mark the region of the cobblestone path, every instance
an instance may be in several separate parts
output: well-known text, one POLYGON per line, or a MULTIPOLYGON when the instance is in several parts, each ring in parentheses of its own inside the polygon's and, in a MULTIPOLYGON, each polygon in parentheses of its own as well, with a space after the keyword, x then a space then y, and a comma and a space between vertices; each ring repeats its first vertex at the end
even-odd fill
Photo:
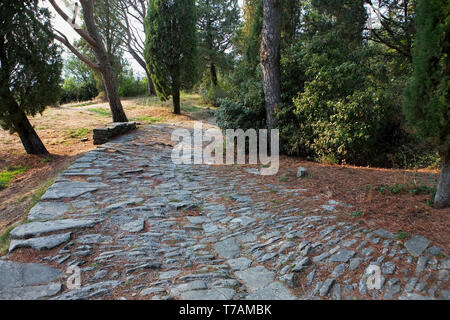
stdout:
POLYGON ((302 213, 301 189, 286 189, 282 184, 271 186, 261 184, 254 169, 236 168, 228 171, 221 167, 202 165, 174 165, 171 160, 172 146, 161 141, 170 139, 174 125, 156 125, 121 137, 86 154, 60 175, 29 214, 28 221, 11 232, 10 253, 0 260, 0 299, 208 299, 213 300, 266 299, 450 299, 448 275, 450 261, 442 250, 421 236, 414 236, 406 242, 387 231, 362 228, 358 223, 339 222, 332 213, 342 204, 336 199, 310 213, 302 213), (264 195, 274 190, 279 194, 297 196, 282 212, 272 213, 264 195), (81 273, 81 287, 70 290, 67 285, 75 274, 78 266, 81 273), (374 290, 367 279, 372 276, 376 281, 374 290))

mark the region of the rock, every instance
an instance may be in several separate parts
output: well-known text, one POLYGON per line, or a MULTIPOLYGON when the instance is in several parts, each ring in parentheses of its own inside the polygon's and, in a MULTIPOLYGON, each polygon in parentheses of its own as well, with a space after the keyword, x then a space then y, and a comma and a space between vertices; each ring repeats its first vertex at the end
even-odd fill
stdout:
POLYGON ((355 270, 358 268, 362 261, 362 259, 360 258, 355 258, 350 260, 350 270, 354 271, 355 270))
POLYGON ((316 273, 316 269, 315 269, 309 273, 306 278, 307 279, 307 283, 308 285, 312 285, 315 279, 316 273))
POLYGON ((319 295, 323 297, 328 295, 329 292, 331 288, 335 282, 335 279, 329 279, 325 280, 319 291, 319 295))
POLYGON ((59 182, 52 185, 42 197, 41 200, 56 200, 64 198, 74 198, 89 192, 93 192, 106 187, 107 189, 108 185, 101 183, 76 182, 59 182))
POLYGON ((345 271, 347 267, 346 268, 346 264, 341 264, 337 266, 336 266, 331 275, 333 278, 337 278, 344 274, 345 271))
POLYGON ((417 257, 421 255, 425 250, 428 246, 430 242, 429 240, 421 236, 415 236, 409 240, 405 243, 405 247, 412 256, 417 257))
POLYGON ((439 256, 443 254, 443 249, 441 247, 433 246, 432 248, 431 246, 428 250, 429 253, 434 256, 439 256))
POLYGON ((388 231, 383 229, 379 229, 375 231, 373 233, 382 238, 390 239, 394 239, 396 238, 395 235, 388 231))
POLYGON ((421 274, 425 269, 428 263, 429 259, 428 257, 424 256, 420 256, 418 259, 416 269, 416 274, 417 276, 421 274))
POLYGON ((332 295, 335 300, 340 300, 342 299, 341 294, 341 286, 340 284, 336 284, 333 286, 332 295))
POLYGON ((62 202, 39 202, 31 209, 28 215, 28 220, 32 221, 41 220, 50 220, 65 215, 69 210, 69 206, 62 202))
POLYGON ((297 178, 303 178, 307 177, 308 173, 307 169, 303 167, 299 167, 297 170, 297 178))
POLYGON ((331 256, 330 261, 333 262, 341 262, 345 263, 349 261, 356 253, 354 251, 348 250, 342 250, 331 256))
POLYGON ((200 290, 190 291, 184 292, 180 294, 180 298, 187 300, 232 300, 236 294, 235 290, 228 288, 214 288, 209 290, 200 290))
POLYGON ((141 219, 138 219, 138 220, 127 223, 121 226, 120 227, 121 230, 132 233, 137 233, 141 232, 144 228, 145 224, 145 221, 141 219))
POLYGON ((386 262, 382 264, 382 270, 383 274, 390 275, 394 274, 394 273, 396 269, 396 265, 394 263, 390 262, 386 262))
POLYGON ((70 240, 71 236, 71 233, 66 233, 64 234, 60 234, 44 237, 28 239, 29 240, 11 240, 9 251, 10 252, 20 248, 32 248, 40 251, 52 249, 70 240))
POLYGON ((207 289, 207 285, 205 281, 201 280, 197 280, 183 284, 181 284, 171 289, 171 293, 175 296, 179 296, 180 294, 184 292, 198 290, 202 290, 207 289))
POLYGON ((313 262, 317 263, 322 261, 328 258, 331 255, 327 252, 325 252, 321 254, 317 256, 316 255, 313 259, 312 258, 313 262))
POLYGON ((71 229, 89 228, 100 222, 100 220, 88 219, 66 219, 62 220, 58 220, 42 222, 34 222, 26 224, 21 225, 11 231, 10 235, 12 239, 21 239, 38 236, 42 234, 61 231, 71 229))
POLYGON ((294 263, 294 267, 292 269, 293 272, 300 272, 306 269, 308 266, 312 264, 310 259, 307 257, 303 257, 305 258, 301 258, 294 263))
POLYGON ((146 296, 154 294, 162 293, 166 293, 166 290, 163 288, 159 287, 155 287, 153 288, 149 288, 145 289, 140 292, 141 296, 146 296))
POLYGON ((284 287, 282 283, 277 281, 271 283, 266 287, 258 290, 250 294, 245 297, 246 300, 257 300, 255 301, 262 300, 295 300, 297 299, 288 289, 284 287))
POLYGON ((249 290, 249 291, 254 292, 267 286, 272 283, 275 275, 274 272, 268 270, 263 266, 257 266, 243 271, 239 271, 235 273, 236 275, 244 284, 249 290))
POLYGON ((1 260, 0 261, 0 288, 7 291, 7 290, 12 288, 29 287, 39 285, 47 284, 56 280, 61 277, 61 273, 59 270, 39 264, 31 263, 23 263, 1 260))
POLYGON ((239 271, 244 270, 249 268, 253 261, 244 257, 240 257, 242 258, 232 259, 228 260, 228 262, 233 272, 234 271, 239 271))
POLYGON ((51 299, 52 300, 87 300, 87 299, 108 294, 109 294, 111 288, 114 288, 120 285, 120 281, 107 281, 103 282, 99 282, 91 285, 83 286, 80 288, 69 291, 51 299))
POLYGON ((295 273, 290 273, 285 275, 284 275, 280 277, 280 280, 284 282, 291 288, 295 288, 296 283, 297 279, 297 274, 295 273))
POLYGON ((5 290, 2 288, 0 288, 0 300, 38 300, 51 297, 57 295, 61 291, 62 287, 60 283, 49 283, 51 284, 36 286, 25 287, 13 288, 9 288, 5 290))
POLYGON ((221 258, 231 259, 234 258, 240 254, 240 251, 239 244, 235 239, 231 238, 220 242, 217 242, 214 246, 215 250, 221 258))
POLYGON ((190 216, 186 217, 190 223, 195 225, 200 224, 211 222, 211 220, 210 219, 206 217, 196 216, 190 216))

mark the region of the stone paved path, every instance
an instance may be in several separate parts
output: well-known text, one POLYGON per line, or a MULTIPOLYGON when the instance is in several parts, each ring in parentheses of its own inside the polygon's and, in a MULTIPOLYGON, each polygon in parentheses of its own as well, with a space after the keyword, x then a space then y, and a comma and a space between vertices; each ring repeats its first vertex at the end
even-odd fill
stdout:
MULTIPOLYGON (((448 275, 450 263, 440 248, 434 247, 426 238, 414 237, 405 243, 387 231, 363 229, 360 225, 336 221, 333 211, 339 202, 332 201, 312 214, 300 215, 301 201, 292 203, 292 208, 276 214, 270 212, 268 202, 253 199, 255 194, 262 195, 267 191, 248 170, 223 171, 214 166, 174 165, 171 161, 171 146, 155 142, 155 135, 169 137, 174 127, 170 125, 158 125, 129 134, 89 152, 61 174, 30 213, 28 222, 12 231, 10 253, 0 261, 0 299, 208 299, 212 300, 265 299, 450 299, 448 275), (67 288, 67 269, 75 266, 81 269, 82 288, 71 290, 67 288), (381 270, 381 289, 369 290, 366 280, 373 265, 381 270)), ((298 194, 303 190, 287 190, 280 184, 278 192, 298 194)))

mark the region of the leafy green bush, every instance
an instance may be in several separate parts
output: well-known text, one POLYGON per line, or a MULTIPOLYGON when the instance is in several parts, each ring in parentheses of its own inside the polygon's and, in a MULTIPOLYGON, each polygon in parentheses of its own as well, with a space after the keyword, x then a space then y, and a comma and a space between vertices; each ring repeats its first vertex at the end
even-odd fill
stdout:
POLYGON ((94 82, 85 82, 82 84, 78 84, 71 78, 69 78, 64 81, 61 94, 59 101, 61 105, 66 103, 92 100, 98 95, 98 91, 94 82))
POLYGON ((220 102, 220 107, 215 113, 217 125, 223 130, 230 129, 242 129, 245 131, 252 128, 257 129, 264 127, 264 122, 256 120, 260 118, 260 116, 256 111, 248 108, 236 102, 226 99, 222 99, 220 102))
POLYGON ((134 97, 144 95, 148 93, 148 82, 147 78, 141 79, 142 80, 137 79, 136 80, 132 74, 132 73, 128 75, 124 75, 121 79, 119 85, 119 95, 122 97, 134 97))
POLYGON ((220 107, 220 101, 221 99, 225 99, 227 96, 226 92, 219 86, 210 86, 209 89, 202 92, 202 101, 205 103, 210 104, 216 107, 220 107))

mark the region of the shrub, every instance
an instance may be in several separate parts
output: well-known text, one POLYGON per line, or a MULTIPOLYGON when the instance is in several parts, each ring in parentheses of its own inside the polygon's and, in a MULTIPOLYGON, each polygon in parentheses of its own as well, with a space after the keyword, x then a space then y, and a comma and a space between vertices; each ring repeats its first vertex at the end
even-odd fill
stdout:
POLYGON ((222 99, 220 102, 220 107, 215 113, 217 125, 223 130, 230 129, 242 129, 245 131, 252 128, 255 129, 259 129, 264 127, 264 122, 258 120, 260 116, 257 111, 250 109, 236 102, 226 99, 222 99))

